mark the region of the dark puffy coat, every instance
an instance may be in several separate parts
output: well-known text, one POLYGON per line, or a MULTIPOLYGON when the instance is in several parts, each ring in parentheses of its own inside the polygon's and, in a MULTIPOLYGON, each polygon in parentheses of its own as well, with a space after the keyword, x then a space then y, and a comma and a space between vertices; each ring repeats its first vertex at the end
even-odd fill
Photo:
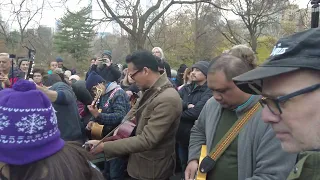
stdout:
POLYGON ((104 64, 102 68, 98 68, 97 65, 92 65, 89 72, 86 75, 86 79, 88 78, 89 74, 93 71, 94 71, 98 74, 108 82, 118 82, 118 81, 121 76, 121 72, 119 70, 118 66, 117 66, 113 64, 108 67, 104 64))
POLYGON ((213 94, 211 90, 208 88, 207 84, 201 85, 203 86, 197 86, 195 89, 195 83, 190 83, 192 84, 186 85, 179 91, 179 93, 182 100, 183 110, 183 111, 181 116, 179 128, 177 134, 177 142, 187 147, 188 147, 189 143, 190 135, 190 131, 198 117, 207 100, 211 98, 213 94), (192 104, 196 107, 188 109, 188 104, 192 104))

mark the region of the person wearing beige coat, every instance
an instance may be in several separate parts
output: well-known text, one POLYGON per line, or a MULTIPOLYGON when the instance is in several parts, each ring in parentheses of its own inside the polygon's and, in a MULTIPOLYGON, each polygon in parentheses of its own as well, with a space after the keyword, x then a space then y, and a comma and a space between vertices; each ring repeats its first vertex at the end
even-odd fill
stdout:
MULTIPOLYGON (((142 96, 133 107, 124 119, 125 120, 135 118, 137 126, 133 136, 128 138, 106 142, 93 149, 91 153, 95 154, 103 151, 107 158, 129 155, 127 171, 130 176, 134 179, 138 179, 147 180, 151 179, 164 180, 168 179, 173 175, 175 167, 175 137, 179 122, 180 116, 182 112, 182 105, 180 97, 178 93, 173 87, 167 77, 166 73, 160 74, 158 71, 158 65, 153 55, 147 51, 138 51, 127 57, 128 69, 128 73, 134 80, 138 87, 142 89, 142 96)), ((88 141, 89 144, 97 145, 98 141, 88 141)))

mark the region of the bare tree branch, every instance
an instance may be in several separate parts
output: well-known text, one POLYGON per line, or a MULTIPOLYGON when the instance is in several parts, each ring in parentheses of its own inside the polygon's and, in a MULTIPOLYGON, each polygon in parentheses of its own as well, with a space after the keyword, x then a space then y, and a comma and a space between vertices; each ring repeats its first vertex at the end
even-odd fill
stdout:
MULTIPOLYGON (((134 36, 134 32, 120 20, 120 18, 116 15, 108 4, 105 0, 101 0, 104 6, 112 17, 120 26, 122 28, 130 34, 134 36)), ((108 17, 108 16, 106 13, 105 15, 108 17)))

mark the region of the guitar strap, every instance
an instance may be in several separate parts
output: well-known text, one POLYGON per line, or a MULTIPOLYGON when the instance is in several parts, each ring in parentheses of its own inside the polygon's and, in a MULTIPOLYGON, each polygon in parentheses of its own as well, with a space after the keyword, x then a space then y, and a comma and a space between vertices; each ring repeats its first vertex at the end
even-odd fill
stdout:
POLYGON ((121 89, 122 88, 118 87, 114 89, 110 95, 107 101, 104 106, 106 109, 109 105, 110 100, 114 97, 114 96, 117 91, 121 89))
POLYGON ((213 169, 214 165, 231 143, 237 136, 246 123, 250 120, 253 114, 255 114, 259 108, 261 103, 257 102, 249 111, 247 111, 243 117, 237 120, 234 124, 223 137, 214 148, 201 162, 199 168, 200 173, 207 173, 211 170, 213 169))
MULTIPOLYGON (((173 88, 173 85, 172 84, 169 84, 165 85, 160 88, 159 87, 157 93, 156 93, 151 97, 150 97, 148 101, 144 103, 138 108, 137 109, 134 113, 134 114, 141 109, 146 105, 152 102, 152 100, 166 89, 169 88, 173 88)), ((100 144, 104 142, 104 140, 111 136, 115 131, 118 127, 119 127, 124 123, 127 121, 131 121, 129 120, 133 119, 126 116, 118 126, 111 131, 100 140, 99 143, 95 145, 92 149, 94 149, 100 145, 100 144)))

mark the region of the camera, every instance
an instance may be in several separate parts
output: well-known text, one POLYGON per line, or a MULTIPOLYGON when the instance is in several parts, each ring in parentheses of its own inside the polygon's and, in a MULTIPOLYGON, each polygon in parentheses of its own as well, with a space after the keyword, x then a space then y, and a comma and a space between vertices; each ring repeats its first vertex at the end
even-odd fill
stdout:
POLYGON ((14 54, 9 54, 9 58, 11 59, 15 59, 16 57, 16 55, 14 54))

